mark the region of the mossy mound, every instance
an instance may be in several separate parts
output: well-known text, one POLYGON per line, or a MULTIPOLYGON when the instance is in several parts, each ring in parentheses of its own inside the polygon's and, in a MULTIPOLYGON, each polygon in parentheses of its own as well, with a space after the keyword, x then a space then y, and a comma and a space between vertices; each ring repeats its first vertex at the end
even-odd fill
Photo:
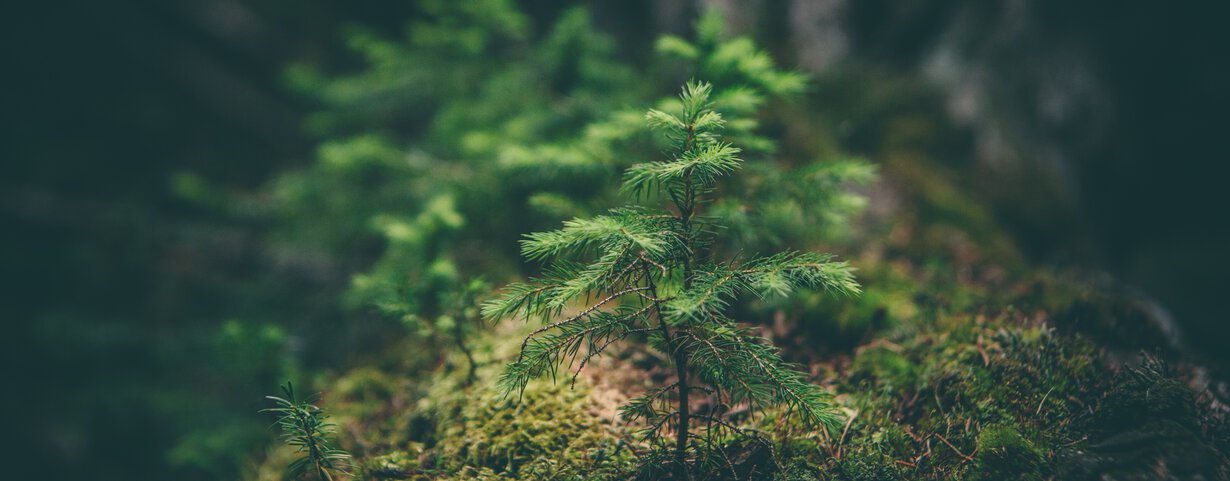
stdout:
POLYGON ((433 449, 439 460, 439 465, 445 472, 457 472, 468 467, 486 468, 509 479, 558 479, 562 476, 587 473, 595 479, 629 463, 633 454, 620 438, 612 420, 599 417, 596 407, 590 404, 589 387, 581 383, 573 390, 566 384, 556 384, 547 379, 530 383, 519 400, 515 393, 508 397, 495 390, 478 388, 440 399, 437 405, 429 407, 437 416, 436 444, 433 449))
POLYGON ((968 479, 1000 479, 1002 473, 1016 473, 1011 479, 1038 479, 1046 470, 1049 453, 1041 447, 1069 442, 1071 421, 1083 410, 1082 398, 1089 398, 1101 366, 1093 349, 1078 340, 1065 338, 1017 313, 1008 312, 996 317, 938 315, 929 325, 895 342, 884 340, 859 350, 839 388, 857 415, 851 422, 839 457, 832 462, 838 479, 968 479))
POLYGON ((1230 427, 1227 423, 1226 410, 1197 400, 1194 394, 1157 358, 1146 356, 1140 365, 1125 369, 1115 377, 1110 386, 1078 428, 1088 433, 1088 439, 1084 442, 1061 451, 1057 457, 1057 470, 1064 479, 1083 480, 1109 479, 1124 480, 1219 480, 1230 479, 1230 464, 1226 455, 1230 450, 1230 427))
MULTIPOLYGON (((849 422, 833 432, 808 430, 777 411, 734 419, 769 435, 773 449, 734 436, 718 442, 735 465, 694 470, 700 480, 858 480, 1124 479, 1227 479, 1229 429, 1217 405, 1193 392, 1181 376, 1152 359, 1129 369, 1076 331, 1052 327, 1066 319, 1042 308, 1050 303, 1061 313, 1071 297, 1050 296, 1047 289, 1012 288, 1007 295, 956 283, 937 284, 946 294, 920 289, 912 295, 892 291, 891 298, 909 299, 911 319, 894 318, 851 353, 811 354, 813 381, 832 386, 849 422), (1031 307, 1027 310, 993 307, 1007 303, 1031 307)), ((324 405, 336 416, 341 444, 355 454, 358 479, 487 480, 624 479, 636 472, 637 453, 646 451, 614 416, 611 400, 600 401, 597 387, 583 375, 572 388, 569 375, 531 382, 522 397, 506 397, 495 385, 504 360, 514 357, 524 328, 503 328, 471 340, 480 365, 477 381, 466 385, 466 363, 450 357, 428 368, 428 377, 363 367, 326 382, 324 405)), ((632 377, 632 385, 653 384, 655 369, 640 370, 625 360, 596 366, 602 377, 632 377)), ((254 479, 277 480, 289 456, 279 448, 250 476, 254 479)), ((808 344, 792 346, 793 353, 807 352, 808 344)), ((859 308, 842 312, 863 315, 871 311, 859 308)))
MULTIPOLYGON (((1120 479, 1226 479, 1227 430, 1224 419, 1178 377, 1151 359, 1139 367, 1119 369, 1088 341, 1060 333, 1044 322, 1047 316, 1008 309, 993 315, 958 313, 921 303, 919 319, 861 346, 848 358, 815 365, 816 381, 833 384, 850 423, 835 432, 809 431, 772 412, 739 421, 773 434, 775 461, 763 446, 733 438, 722 442, 736 469, 697 470, 705 479, 877 480, 1120 479)), ((635 471, 638 446, 607 405, 598 405, 593 386, 582 376, 572 389, 566 379, 533 381, 520 399, 506 397, 494 387, 501 359, 517 349, 516 335, 484 335, 476 351, 482 353, 479 380, 467 387, 461 363, 445 363, 425 382, 375 369, 358 369, 333 381, 323 404, 335 414, 342 445, 355 454, 358 479, 484 480, 623 479, 635 471)), ((289 456, 278 448, 250 478, 276 481, 289 456)))
POLYGON ((1042 480, 1046 462, 1045 451, 1014 428, 1007 426, 990 426, 983 429, 978 435, 977 444, 978 453, 968 479, 983 481, 995 481, 1009 479, 1024 481, 1035 481, 1042 480))
MULTIPOLYGON (((511 332, 485 333, 471 340, 480 365, 476 381, 466 384, 466 363, 448 358, 429 375, 413 383, 414 376, 400 375, 369 367, 355 369, 335 379, 319 381, 327 395, 323 403, 337 422, 339 443, 355 456, 352 474, 358 479, 469 480, 590 480, 613 479, 634 469, 634 456, 624 429, 616 424, 607 407, 598 405, 591 396, 592 386, 582 377, 573 386, 547 379, 531 382, 521 396, 505 393, 495 385, 504 359, 516 350, 517 329, 511 332)), ((252 479, 280 481, 284 473, 277 468, 291 460, 293 451, 280 446, 249 474, 252 479)))

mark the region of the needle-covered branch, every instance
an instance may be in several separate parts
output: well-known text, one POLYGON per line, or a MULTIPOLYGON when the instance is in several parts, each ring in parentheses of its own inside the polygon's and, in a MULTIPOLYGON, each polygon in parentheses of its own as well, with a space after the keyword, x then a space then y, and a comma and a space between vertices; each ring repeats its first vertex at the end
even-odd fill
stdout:
POLYGON ((333 481, 333 473, 349 476, 351 455, 332 446, 328 439, 333 435, 335 425, 327 421, 328 417, 321 408, 312 403, 311 399, 305 400, 297 400, 292 383, 288 382, 282 389, 284 397, 274 396, 265 396, 277 406, 260 411, 273 413, 278 416, 276 424, 280 429, 286 444, 295 448, 299 456, 287 466, 290 479, 298 479, 309 474, 322 481, 333 481))
POLYGON ((710 264, 697 267, 691 289, 681 293, 666 305, 672 317, 685 318, 701 318, 719 313, 727 307, 730 301, 742 293, 752 293, 762 297, 785 296, 798 289, 819 289, 842 295, 858 295, 861 290, 846 262, 833 261, 831 256, 827 254, 786 252, 764 258, 755 259, 738 266, 710 264))

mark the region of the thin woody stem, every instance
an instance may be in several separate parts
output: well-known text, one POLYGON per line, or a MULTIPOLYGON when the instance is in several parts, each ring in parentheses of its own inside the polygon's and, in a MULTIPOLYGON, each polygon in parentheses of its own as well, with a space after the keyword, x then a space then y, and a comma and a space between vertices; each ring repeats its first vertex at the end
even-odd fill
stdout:
POLYGON ((687 467, 686 457, 689 421, 689 413, 688 358, 686 352, 678 347, 663 316, 655 282, 649 272, 649 265, 645 262, 646 279, 649 292, 653 299, 653 305, 658 321, 658 327, 662 333, 668 349, 675 360, 678 379, 676 385, 679 407, 677 412, 678 418, 677 422, 675 451, 676 473, 678 479, 690 479, 690 474, 687 467))

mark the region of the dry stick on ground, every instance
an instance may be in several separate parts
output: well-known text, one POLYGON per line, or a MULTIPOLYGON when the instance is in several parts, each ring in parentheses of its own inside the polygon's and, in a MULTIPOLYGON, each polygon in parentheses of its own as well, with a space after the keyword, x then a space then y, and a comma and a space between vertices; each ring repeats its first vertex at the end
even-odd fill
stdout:
POLYGON ((1052 386, 1047 392, 1039 403, 1038 407, 1035 413, 1035 417, 1039 415, 1046 400, 1056 387, 1052 386))
POLYGON ((851 426, 854 421, 858 416, 860 412, 856 410, 848 419, 846 423, 836 446, 836 450, 835 459, 841 459, 842 455, 842 448, 844 441, 851 426))
POLYGON ((976 349, 979 353, 984 363, 984 367, 989 366, 989 356, 985 349, 983 345, 984 344, 983 335, 979 334, 976 345, 976 349))
MULTIPOLYGON (((962 452, 951 443, 942 435, 938 433, 935 433, 936 438, 937 437, 949 447, 957 454, 965 460, 968 461, 973 461, 974 459, 971 455, 967 455, 962 452)), ((973 454, 978 453, 976 448, 973 454)))

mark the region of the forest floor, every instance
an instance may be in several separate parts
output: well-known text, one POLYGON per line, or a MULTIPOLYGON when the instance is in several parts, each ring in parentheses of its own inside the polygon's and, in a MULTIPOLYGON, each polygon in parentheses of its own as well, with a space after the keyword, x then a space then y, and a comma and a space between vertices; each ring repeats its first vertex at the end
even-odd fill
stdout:
MULTIPOLYGON (((849 257, 866 292, 856 300, 811 297, 790 309, 744 308, 735 313, 783 348, 783 356, 809 373, 812 381, 833 391, 846 420, 839 430, 809 430, 771 412, 757 415, 735 413, 731 420, 767 432, 775 449, 737 439, 726 440, 727 465, 697 472, 697 479, 983 480, 1136 479, 1216 480, 1230 477, 1230 430, 1225 383, 1211 382, 1208 371, 1185 360, 1164 319, 1146 300, 1108 279, 1031 267, 982 212, 957 197, 949 187, 899 168, 875 186, 863 240, 849 257), (894 185, 917 186, 908 193, 894 185)), ((381 364, 322 377, 323 405, 337 422, 340 445, 355 455, 355 476, 361 479, 625 479, 644 448, 634 433, 640 426, 622 423, 615 410, 629 398, 669 379, 657 354, 634 343, 607 357, 573 382, 571 371, 530 383, 520 400, 496 388, 500 370, 515 355, 528 326, 507 322, 470 340, 478 365, 476 380, 466 384, 467 359, 455 353, 439 361, 423 352, 422 340, 408 339, 381 364)), ((293 451, 273 446, 250 469, 250 479, 280 480, 293 451)))

